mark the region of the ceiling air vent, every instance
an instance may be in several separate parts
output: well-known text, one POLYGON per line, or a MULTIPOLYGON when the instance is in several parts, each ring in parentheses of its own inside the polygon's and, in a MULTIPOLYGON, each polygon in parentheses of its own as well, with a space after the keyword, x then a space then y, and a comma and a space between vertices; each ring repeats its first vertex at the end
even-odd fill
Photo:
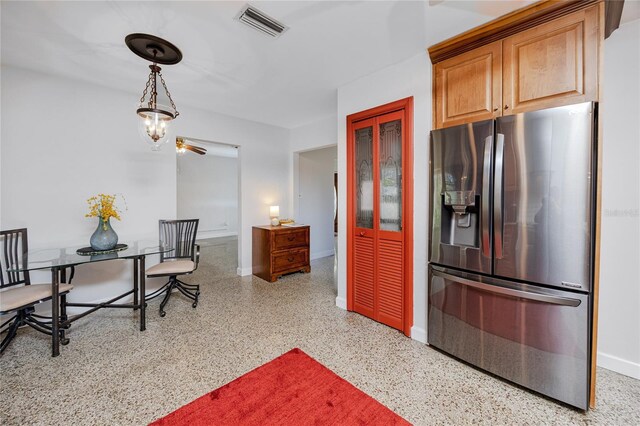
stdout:
POLYGON ((271 37, 276 38, 288 29, 285 25, 275 20, 256 8, 247 4, 240 12, 237 18, 239 21, 271 37))

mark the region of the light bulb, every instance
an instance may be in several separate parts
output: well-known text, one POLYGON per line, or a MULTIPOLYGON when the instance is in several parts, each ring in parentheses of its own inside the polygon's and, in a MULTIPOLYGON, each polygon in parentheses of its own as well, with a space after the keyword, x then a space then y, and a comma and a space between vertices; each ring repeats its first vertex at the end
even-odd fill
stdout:
POLYGON ((171 134, 170 130, 172 117, 174 116, 159 108, 152 110, 138 110, 138 114, 140 118, 138 127, 140 136, 148 143, 149 143, 154 151, 160 150, 161 145, 169 141, 171 134))

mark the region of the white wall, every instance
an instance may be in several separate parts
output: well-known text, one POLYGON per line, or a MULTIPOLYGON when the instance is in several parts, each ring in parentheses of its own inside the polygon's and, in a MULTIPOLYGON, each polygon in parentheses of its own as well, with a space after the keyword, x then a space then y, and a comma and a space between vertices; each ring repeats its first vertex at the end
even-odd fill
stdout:
POLYGON ((301 152, 325 147, 332 146, 336 144, 337 127, 336 116, 332 115, 318 120, 303 126, 291 129, 290 148, 292 152, 301 152))
POLYGON ((640 379, 640 167, 640 20, 621 25, 605 43, 603 101, 601 106, 603 130, 602 222, 601 235, 601 262, 598 347, 598 365, 640 379))
POLYGON ((182 155, 177 156, 177 219, 199 218, 198 238, 207 238, 237 235, 238 227, 238 172, 238 159, 208 154, 198 155, 190 152, 186 152, 182 155))
MULTIPOLYGON (((425 52, 417 55, 412 58, 340 87, 338 93, 337 133, 338 143, 338 176, 346 176, 346 117, 351 114, 410 96, 414 97, 414 234, 414 276, 413 280, 414 324, 411 335, 415 339, 426 343, 426 300, 427 230, 428 168, 428 140, 431 127, 431 64, 425 52)), ((346 253, 346 181, 342 178, 339 182, 339 216, 338 253, 346 253)), ((338 294, 335 304, 346 309, 346 256, 340 255, 338 259, 338 294)))
POLYGON ((310 225, 310 258, 315 259, 334 255, 334 173, 337 171, 335 167, 337 155, 337 146, 299 153, 298 163, 298 187, 295 217, 297 222, 310 225))
MULTIPOLYGON (((157 219, 176 217, 176 170, 175 149, 167 145, 160 153, 152 152, 138 135, 135 108, 138 95, 35 72, 3 66, 1 78, 2 100, 1 134, 2 156, 0 165, 2 204, 0 228, 28 227, 30 248, 61 247, 73 245, 86 245, 96 225, 95 219, 85 219, 87 197, 100 192, 125 194, 128 206, 122 221, 112 224, 123 242, 145 237, 157 238, 157 219)), ((239 273, 251 274, 251 225, 268 223, 268 205, 277 203, 288 206, 288 130, 191 108, 176 100, 182 112, 174 127, 176 134, 185 134, 205 140, 223 141, 239 146, 242 196, 240 200, 242 226, 239 244, 239 273)), ((101 300, 131 286, 131 262, 106 262, 78 267, 71 300, 101 300)), ((149 283, 149 288, 158 285, 158 281, 149 283)), ((49 276, 35 275, 44 281, 49 276)))
MULTIPOLYGON (((299 169, 298 161, 299 157, 298 154, 302 152, 336 145, 337 139, 336 116, 333 115, 299 127, 290 130, 290 150, 291 154, 289 159, 290 179, 290 188, 291 194, 297 194, 298 190, 299 178, 297 173, 299 169)), ((291 196, 289 208, 295 215, 298 211, 297 196, 291 196)))

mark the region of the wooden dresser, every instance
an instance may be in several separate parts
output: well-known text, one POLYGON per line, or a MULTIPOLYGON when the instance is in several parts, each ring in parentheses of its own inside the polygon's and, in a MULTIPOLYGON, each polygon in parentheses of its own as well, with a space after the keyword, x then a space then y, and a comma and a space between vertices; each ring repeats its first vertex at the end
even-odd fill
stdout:
POLYGON ((306 273, 310 272, 309 244, 310 240, 309 235, 309 226, 290 227, 265 225, 267 226, 254 226, 252 233, 252 273, 257 276, 267 281, 272 282, 276 281, 279 276, 288 273, 300 271, 306 273))

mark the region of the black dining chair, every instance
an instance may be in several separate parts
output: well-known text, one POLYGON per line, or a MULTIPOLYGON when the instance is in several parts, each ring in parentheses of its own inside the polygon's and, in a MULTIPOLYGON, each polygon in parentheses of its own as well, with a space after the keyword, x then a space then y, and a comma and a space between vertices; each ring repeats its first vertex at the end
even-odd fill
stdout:
POLYGON ((188 284, 180 280, 178 276, 191 274, 198 268, 200 246, 195 243, 199 219, 190 219, 188 220, 159 220, 159 235, 160 245, 171 250, 160 254, 160 263, 146 270, 147 277, 169 277, 169 281, 160 288, 147 296, 145 301, 149 301, 165 293, 158 312, 162 318, 166 315, 164 309, 175 288, 192 301, 192 307, 197 308, 200 291, 200 285, 188 284))
MULTIPOLYGON (((51 284, 31 284, 29 271, 19 271, 20 267, 27 264, 28 240, 26 228, 9 230, 0 231, 0 245, 2 252, 0 259, 0 315, 7 315, 11 317, 0 326, 0 335, 7 333, 0 344, 0 354, 4 351, 15 336, 19 327, 27 325, 40 332, 52 335, 51 318, 35 314, 35 305, 52 299, 52 289, 51 284)), ((66 321, 66 296, 74 287, 70 284, 61 283, 59 287, 60 301, 60 317, 66 321)), ((60 342, 64 344, 68 341, 64 339, 60 342)))

